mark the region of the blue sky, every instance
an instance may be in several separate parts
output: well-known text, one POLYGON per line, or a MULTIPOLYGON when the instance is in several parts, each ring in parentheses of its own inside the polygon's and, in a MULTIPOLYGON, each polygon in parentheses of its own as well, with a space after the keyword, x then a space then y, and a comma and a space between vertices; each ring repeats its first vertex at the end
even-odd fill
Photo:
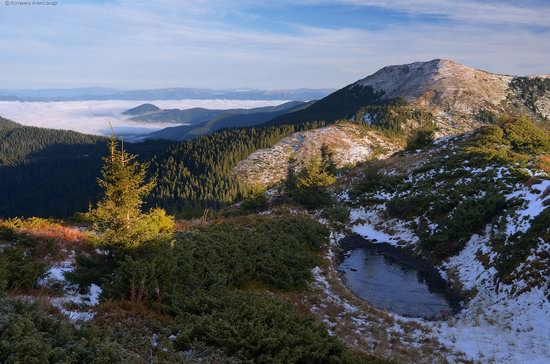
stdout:
POLYGON ((7 4, 2 0, 0 4, 0 88, 49 88, 99 86, 127 89, 170 87, 194 87, 217 88, 248 87, 269 89, 311 87, 338 88, 363 77, 386 65, 441 58, 452 59, 470 66, 508 74, 550 73, 550 1, 414 0, 190 0, 184 1, 152 0, 84 1, 58 0, 56 6, 7 4))

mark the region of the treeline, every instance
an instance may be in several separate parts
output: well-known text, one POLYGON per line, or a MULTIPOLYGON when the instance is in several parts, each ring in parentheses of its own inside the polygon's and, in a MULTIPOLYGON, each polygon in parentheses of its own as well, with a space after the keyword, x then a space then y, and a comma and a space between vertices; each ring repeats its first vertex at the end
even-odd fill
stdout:
POLYGON ((432 113, 416 106, 412 106, 402 97, 396 97, 385 100, 376 104, 367 105, 358 110, 353 119, 356 123, 368 125, 373 128, 392 135, 402 136, 407 133, 402 126, 408 121, 413 120, 423 127, 434 127, 433 117, 432 113))
POLYGON ((154 159, 152 165, 153 169, 157 175, 158 184, 149 200, 150 204, 162 207, 172 213, 183 214, 189 214, 198 213, 207 208, 217 209, 231 203, 247 194, 249 189, 240 183, 237 177, 229 174, 233 167, 241 160, 256 150, 269 147, 273 145, 283 138, 295 132, 305 130, 317 128, 323 126, 324 122, 308 122, 298 125, 287 125, 231 129, 223 130, 213 134, 177 144, 170 147, 167 152, 154 159))

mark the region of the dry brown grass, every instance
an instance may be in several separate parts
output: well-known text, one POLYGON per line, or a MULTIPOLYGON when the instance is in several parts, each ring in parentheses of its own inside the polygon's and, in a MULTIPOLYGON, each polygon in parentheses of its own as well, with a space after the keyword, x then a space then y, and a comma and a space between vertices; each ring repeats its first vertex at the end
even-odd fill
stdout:
POLYGON ((200 219, 191 219, 189 220, 176 220, 175 223, 175 231, 178 232, 183 232, 191 230, 200 226, 204 226, 208 225, 208 221, 207 221, 200 219))
POLYGON ((29 229, 25 228, 18 230, 22 233, 41 239, 49 239, 57 241, 63 245, 64 247, 68 247, 82 244, 86 240, 86 236, 83 232, 76 228, 64 226, 59 224, 55 224, 44 228, 35 228, 29 229))
POLYGON ((550 175, 550 155, 542 155, 541 157, 540 155, 538 162, 537 167, 542 170, 546 173, 550 175))

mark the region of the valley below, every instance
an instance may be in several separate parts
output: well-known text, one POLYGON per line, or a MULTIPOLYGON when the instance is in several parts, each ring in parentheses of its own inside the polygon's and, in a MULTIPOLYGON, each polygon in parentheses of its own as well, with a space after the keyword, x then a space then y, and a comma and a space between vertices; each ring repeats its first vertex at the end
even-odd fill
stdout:
POLYGON ((175 125, 171 122, 159 121, 142 122, 133 120, 122 112, 145 103, 150 103, 165 109, 182 109, 199 108, 221 109, 250 108, 283 104, 285 100, 266 100, 192 99, 184 100, 154 100, 150 101, 128 100, 93 100, 71 101, 0 101, 0 115, 6 118, 15 120, 24 125, 64 130, 68 130, 97 135, 110 135, 111 131, 109 121, 118 135, 132 139, 175 125))

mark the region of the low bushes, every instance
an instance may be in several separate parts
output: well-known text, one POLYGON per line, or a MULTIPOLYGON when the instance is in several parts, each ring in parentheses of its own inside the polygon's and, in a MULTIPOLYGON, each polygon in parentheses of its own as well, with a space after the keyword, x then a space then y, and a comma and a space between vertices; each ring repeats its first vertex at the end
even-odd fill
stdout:
MULTIPOLYGON (((178 350, 189 350, 196 341, 210 346, 222 348, 225 353, 242 360, 253 360, 257 363, 270 363, 274 362, 287 363, 332 363, 351 362, 349 355, 343 345, 310 318, 299 313, 291 304, 261 293, 247 292, 234 292, 228 294, 215 303, 215 308, 207 312, 180 315, 179 321, 183 330, 175 343, 178 350)), ((205 307, 211 307, 213 302, 206 302, 205 307)))
MULTIPOLYGON (((103 298, 120 302, 129 301, 168 316, 167 326, 178 335, 173 347, 180 352, 203 347, 221 349, 225 355, 239 360, 262 363, 281 362, 365 362, 369 358, 352 356, 340 342, 328 335, 324 327, 307 315, 300 313, 295 306, 277 297, 273 292, 303 289, 311 277, 311 269, 319 263, 319 253, 328 240, 328 228, 307 217, 283 215, 263 216, 258 215, 215 220, 207 224, 197 224, 176 235, 173 242, 146 244, 119 258, 115 255, 111 271, 104 271, 102 277, 95 277, 103 282, 103 298)), ((89 282, 95 265, 106 266, 100 261, 111 259, 106 256, 96 258, 88 257, 85 264, 76 271, 73 278, 77 281, 89 282)))
POLYGON ((484 126, 477 131, 467 144, 464 151, 464 157, 469 158, 481 165, 487 162, 512 165, 520 164, 524 165, 528 162, 537 158, 537 156, 550 153, 550 136, 549 132, 529 119, 521 118, 514 119, 502 118, 495 124, 484 126))
POLYGON ((439 226, 437 231, 432 234, 425 231, 421 232, 421 245, 423 249, 441 258, 445 258, 459 253, 470 238, 472 234, 483 227, 502 212, 506 206, 506 199, 501 195, 493 191, 486 193, 483 197, 476 199, 472 198, 462 201, 452 212, 439 221, 439 226))
POLYGON ((127 255, 121 260, 116 262, 117 267, 110 280, 114 283, 104 285, 106 297, 121 299, 134 299, 152 304, 159 301, 170 305, 178 291, 191 293, 196 290, 221 290, 227 288, 242 288, 252 284, 279 289, 296 289, 303 288, 310 277, 310 270, 319 262, 315 254, 327 242, 328 232, 323 226, 308 218, 292 216, 282 217, 241 217, 197 227, 178 236, 174 243, 167 242, 163 244, 147 245, 127 255))
POLYGON ((406 150, 414 150, 423 148, 432 144, 434 140, 435 136, 435 128, 431 127, 423 128, 415 130, 413 134, 407 141, 406 150))
POLYGON ((84 325, 79 331, 64 318, 58 317, 45 310, 40 304, 9 300, 0 298, 0 363, 111 363, 136 362, 136 357, 117 344, 102 335, 100 331, 89 325, 84 325))
POLYGON ((360 181, 353 185, 349 193, 351 198, 355 198, 369 192, 384 191, 391 191, 396 189, 401 184, 403 180, 401 177, 389 176, 382 174, 376 166, 370 166, 365 169, 364 174, 360 181))
POLYGON ((523 262, 530 253, 532 249, 535 249, 541 241, 550 241, 550 207, 546 207, 537 217, 533 219, 529 228, 524 234, 517 234, 511 237, 509 241, 505 244, 497 247, 499 251, 499 255, 495 266, 501 277, 506 281, 510 281, 512 278, 510 274, 523 262))
POLYGON ((0 244, 2 244, 0 260, 0 285, 9 290, 28 290, 35 287, 39 278, 43 276, 49 264, 45 257, 50 256, 56 256, 59 252, 59 247, 55 240, 48 238, 39 238, 23 233, 12 227, 11 223, 3 222, 0 225, 0 244))

